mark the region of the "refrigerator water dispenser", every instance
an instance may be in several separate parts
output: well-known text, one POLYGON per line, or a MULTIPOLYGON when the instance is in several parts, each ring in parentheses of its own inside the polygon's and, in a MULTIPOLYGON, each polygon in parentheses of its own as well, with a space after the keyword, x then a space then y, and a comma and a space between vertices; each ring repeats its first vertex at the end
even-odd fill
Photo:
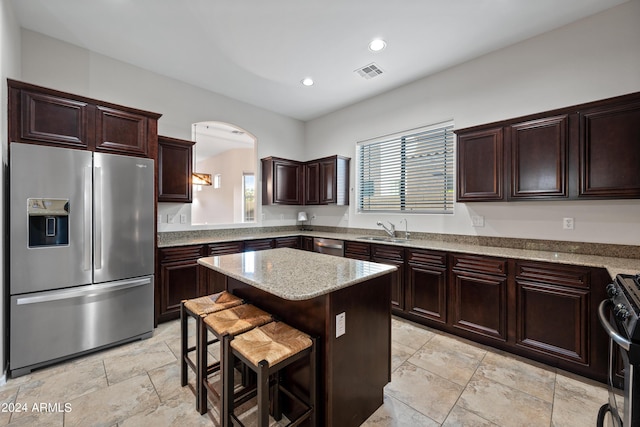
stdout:
POLYGON ((55 199, 27 198, 28 208, 28 247, 55 246, 63 246, 69 244, 69 226, 68 222, 69 214, 69 199, 55 199))

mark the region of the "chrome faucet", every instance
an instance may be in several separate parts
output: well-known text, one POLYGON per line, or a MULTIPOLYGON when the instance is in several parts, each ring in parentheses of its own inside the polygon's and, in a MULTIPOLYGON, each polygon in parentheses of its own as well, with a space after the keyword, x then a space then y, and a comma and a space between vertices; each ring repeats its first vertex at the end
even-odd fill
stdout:
POLYGON ((380 220, 379 222, 378 220, 377 225, 382 227, 387 234, 391 237, 395 237, 395 226, 393 223, 389 222, 390 228, 387 228, 380 220))
POLYGON ((408 223, 406 218, 405 218, 401 220, 401 224, 403 221, 405 224, 405 239, 408 240, 409 240, 410 236, 410 234, 408 230, 408 223))

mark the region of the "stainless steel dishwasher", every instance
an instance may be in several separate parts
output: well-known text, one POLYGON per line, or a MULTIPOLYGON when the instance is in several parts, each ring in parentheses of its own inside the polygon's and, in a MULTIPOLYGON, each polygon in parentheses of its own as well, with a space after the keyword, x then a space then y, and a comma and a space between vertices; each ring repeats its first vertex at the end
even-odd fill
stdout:
POLYGON ((313 247, 315 252, 333 255, 338 256, 344 256, 344 242, 341 240, 322 238, 313 238, 313 247))

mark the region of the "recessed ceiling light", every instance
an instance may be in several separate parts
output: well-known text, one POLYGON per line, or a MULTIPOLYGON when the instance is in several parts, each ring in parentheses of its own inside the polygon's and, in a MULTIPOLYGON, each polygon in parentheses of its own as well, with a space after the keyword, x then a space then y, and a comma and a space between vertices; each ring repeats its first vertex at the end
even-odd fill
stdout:
POLYGON ((313 79, 309 77, 305 78, 300 82, 305 86, 312 86, 314 83, 313 79))
POLYGON ((386 46, 386 42, 384 40, 380 39, 375 39, 369 43, 369 48, 371 51, 376 52, 383 50, 386 46))

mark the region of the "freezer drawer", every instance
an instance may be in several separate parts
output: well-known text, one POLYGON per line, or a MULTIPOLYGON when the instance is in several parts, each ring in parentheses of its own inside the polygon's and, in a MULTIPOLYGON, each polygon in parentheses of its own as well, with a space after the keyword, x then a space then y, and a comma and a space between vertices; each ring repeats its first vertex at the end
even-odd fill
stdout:
POLYGON ((9 367, 12 377, 23 375, 38 367, 46 365, 80 353, 131 340, 151 336, 153 329, 153 282, 153 275, 135 279, 43 292, 15 296, 11 296, 10 319, 10 354, 9 367))

